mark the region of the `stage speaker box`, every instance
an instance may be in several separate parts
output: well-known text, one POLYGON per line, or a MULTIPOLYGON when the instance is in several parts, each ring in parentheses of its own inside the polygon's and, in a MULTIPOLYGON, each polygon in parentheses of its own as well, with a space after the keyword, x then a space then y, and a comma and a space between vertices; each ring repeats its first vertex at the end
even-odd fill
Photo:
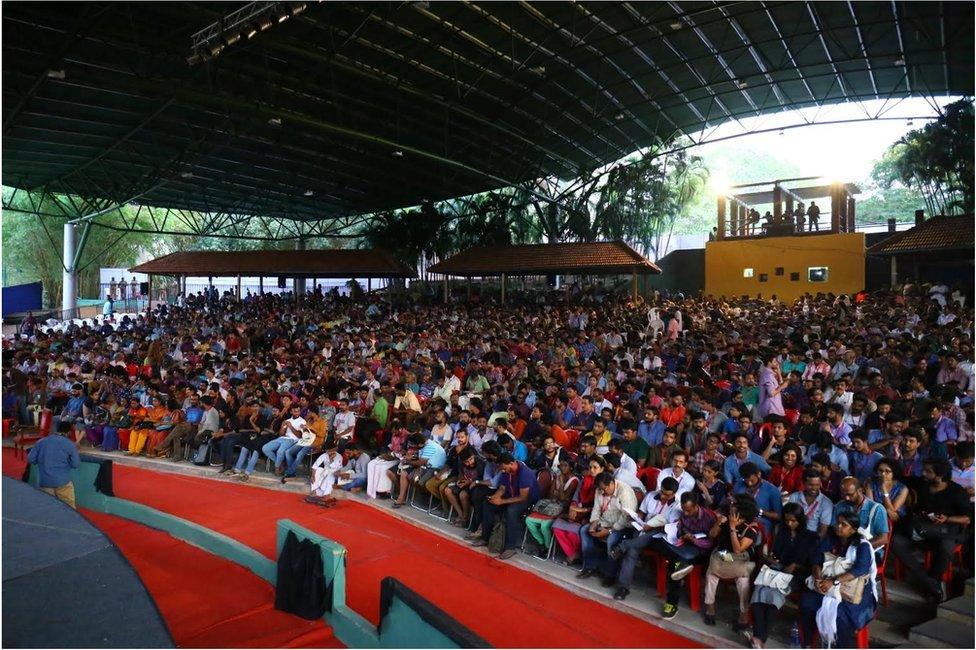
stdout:
POLYGON ((286 288, 286 278, 279 276, 278 279, 278 288, 282 289, 286 288))
POLYGON ((141 282, 139 286, 140 288, 140 294, 143 295, 148 295, 149 291, 149 283, 147 282, 141 282))

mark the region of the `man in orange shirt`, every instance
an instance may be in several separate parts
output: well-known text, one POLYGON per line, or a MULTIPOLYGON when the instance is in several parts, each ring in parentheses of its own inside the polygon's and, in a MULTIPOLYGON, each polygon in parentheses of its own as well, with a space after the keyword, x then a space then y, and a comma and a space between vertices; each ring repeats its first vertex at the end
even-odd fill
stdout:
POLYGON ((683 404, 683 397, 676 393, 671 396, 669 404, 661 408, 660 413, 660 419, 668 429, 673 428, 683 421, 686 413, 686 410, 683 404))

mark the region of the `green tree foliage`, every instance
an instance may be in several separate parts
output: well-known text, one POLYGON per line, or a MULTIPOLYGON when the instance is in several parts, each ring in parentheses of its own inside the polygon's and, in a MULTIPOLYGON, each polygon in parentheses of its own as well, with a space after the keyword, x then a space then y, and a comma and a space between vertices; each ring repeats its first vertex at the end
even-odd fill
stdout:
MULTIPOLYGON (((68 217, 38 216, 17 211, 4 211, 2 215, 2 231, 4 284, 15 284, 42 281, 44 289, 44 302, 49 309, 60 305, 62 284, 63 229, 68 217)), ((80 296, 98 296, 99 267, 126 267, 135 263, 142 250, 154 254, 165 250, 162 242, 152 234, 140 233, 127 234, 99 227, 92 227, 78 264, 78 290, 80 296)), ((28 212, 33 210, 26 193, 4 188, 5 202, 12 196, 12 208, 28 212)), ((146 210, 139 211, 136 206, 125 206, 123 210, 129 223, 135 218, 138 227, 151 229, 152 225, 146 210)), ((47 198, 39 205, 35 202, 34 207, 40 213, 58 214, 59 210, 52 198, 47 198)), ((77 239, 81 238, 82 228, 78 226, 77 239)))
POLYGON ((885 190, 898 182, 920 194, 930 214, 970 214, 974 208, 974 111, 972 98, 965 98, 947 106, 938 119, 910 132, 893 144, 875 169, 875 179, 885 190))
POLYGON ((709 173, 699 158, 682 152, 658 155, 653 151, 627 159, 605 171, 589 170, 568 181, 551 178, 540 178, 516 187, 414 209, 380 213, 363 234, 364 244, 385 248, 409 264, 420 264, 422 273, 427 260, 444 257, 472 246, 571 241, 585 242, 616 239, 625 240, 646 254, 654 255, 670 234, 679 215, 705 187, 709 173))

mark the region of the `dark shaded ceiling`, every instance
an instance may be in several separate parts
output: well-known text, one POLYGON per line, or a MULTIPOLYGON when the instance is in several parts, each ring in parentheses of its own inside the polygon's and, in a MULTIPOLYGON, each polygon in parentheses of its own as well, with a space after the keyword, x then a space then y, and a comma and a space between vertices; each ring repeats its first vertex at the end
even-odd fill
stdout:
POLYGON ((766 112, 847 100, 973 94, 973 2, 637 2, 611 3, 445 2, 309 3, 303 13, 230 47, 206 65, 189 66, 192 35, 245 3, 71 3, 3 2, 3 98, 2 177, 3 185, 198 211, 255 214, 305 220, 368 212, 459 196, 545 175, 570 176, 675 135, 766 112))

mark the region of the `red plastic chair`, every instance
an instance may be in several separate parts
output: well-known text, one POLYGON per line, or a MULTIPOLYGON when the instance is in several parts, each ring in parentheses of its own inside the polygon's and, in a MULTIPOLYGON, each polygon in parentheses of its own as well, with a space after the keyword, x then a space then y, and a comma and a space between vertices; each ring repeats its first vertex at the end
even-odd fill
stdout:
POLYGON ((887 607, 888 605, 887 583, 886 570, 887 563, 891 550, 894 529, 894 525, 890 517, 888 520, 889 529, 889 533, 886 541, 884 547, 881 564, 877 568, 878 576, 881 588, 881 596, 882 604, 887 607))
POLYGON ((41 414, 36 432, 32 433, 22 433, 14 437, 14 443, 15 457, 26 458, 26 450, 42 438, 50 434, 53 422, 53 412, 49 409, 43 409, 41 414))
POLYGON ((789 425, 791 427, 795 426, 798 421, 799 417, 799 410, 793 409, 785 409, 784 412, 789 425))
POLYGON ((646 466, 643 468, 639 469, 637 475, 647 489, 648 493, 657 489, 658 476, 661 470, 662 469, 650 466, 646 466))

